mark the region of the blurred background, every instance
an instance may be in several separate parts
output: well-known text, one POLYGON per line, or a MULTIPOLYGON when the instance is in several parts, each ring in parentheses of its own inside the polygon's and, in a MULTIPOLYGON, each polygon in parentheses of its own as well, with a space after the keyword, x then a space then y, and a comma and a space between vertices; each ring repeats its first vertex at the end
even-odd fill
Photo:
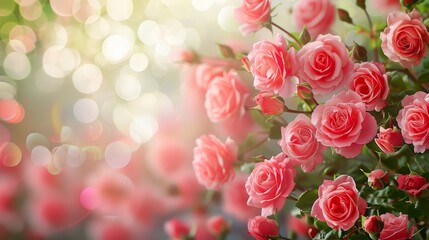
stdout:
MULTIPOLYGON (((221 140, 230 136, 239 143, 244 142, 250 131, 257 132, 259 127, 249 115, 240 123, 211 124, 203 108, 203 93, 195 87, 195 65, 182 63, 192 57, 192 51, 201 55, 219 58, 217 43, 231 46, 234 50, 247 52, 258 39, 273 39, 275 35, 265 28, 254 35, 245 37, 240 34, 233 12, 241 3, 237 0, 0 0, 0 239, 168 239, 164 229, 164 222, 175 217, 187 224, 202 239, 214 239, 205 227, 206 218, 219 213, 230 221, 232 232, 228 239, 247 239, 247 218, 258 215, 260 210, 247 207, 244 186, 247 175, 241 173, 220 193, 208 193, 197 182, 191 167, 192 153, 196 138, 203 134, 215 133, 221 140)), ((272 5, 277 6, 274 20, 285 28, 297 32, 290 18, 290 10, 295 0, 273 1, 272 5)), ((364 41, 346 25, 337 22, 333 29, 349 43, 364 41)), ((280 149, 275 142, 261 149, 266 155, 279 153, 280 149)), ((248 85, 252 86, 250 75, 243 73, 248 85)), ((334 2, 348 8, 355 3, 334 2)))

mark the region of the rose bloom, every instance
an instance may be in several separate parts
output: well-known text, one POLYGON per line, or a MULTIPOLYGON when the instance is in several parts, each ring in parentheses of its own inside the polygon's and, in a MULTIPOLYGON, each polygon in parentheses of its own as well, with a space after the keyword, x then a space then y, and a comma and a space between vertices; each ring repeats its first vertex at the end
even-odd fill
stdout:
POLYGON ((267 237, 274 236, 278 236, 279 234, 279 228, 275 220, 266 218, 266 217, 261 216, 257 216, 248 220, 248 228, 249 234, 257 240, 265 240, 269 238, 267 237))
POLYGON ((250 206, 254 206, 262 209, 261 216, 269 216, 276 213, 276 211, 282 209, 286 199, 293 189, 295 185, 294 178, 296 173, 295 169, 291 166, 289 161, 284 153, 280 153, 280 154, 270 159, 256 164, 254 169, 248 178, 245 187, 249 196, 247 204, 250 206))
POLYGON ((414 231, 414 226, 409 229, 408 228, 408 215, 404 214, 401 214, 397 217, 394 215, 390 213, 387 213, 380 215, 384 225, 383 230, 381 231, 379 240, 404 240, 411 239, 414 231))
POLYGON ((318 194, 319 198, 314 202, 311 212, 311 216, 315 217, 322 221, 326 222, 328 226, 336 230, 341 229, 345 231, 353 227, 356 221, 365 211, 367 205, 365 200, 358 195, 355 183, 352 177, 346 175, 342 175, 333 180, 325 180, 318 190, 318 194))
POLYGON ((180 220, 176 218, 173 218, 164 223, 164 230, 170 238, 175 239, 180 239, 188 235, 190 231, 190 227, 186 224, 180 220))
POLYGON ((261 29, 264 25, 270 21, 271 5, 271 0, 242 0, 242 4, 239 8, 235 9, 235 18, 242 24, 239 29, 244 36, 250 33, 255 32, 261 29))
POLYGON ((219 66, 215 66, 210 64, 202 63, 197 66, 195 74, 196 82, 199 87, 204 90, 207 90, 208 86, 212 80, 216 78, 217 77, 221 77, 223 76, 224 68, 219 66))
POLYGON ((323 161, 323 151, 327 148, 321 144, 317 141, 316 136, 316 128, 311 122, 310 118, 303 114, 299 114, 294 121, 290 122, 286 127, 281 127, 282 136, 281 140, 277 143, 281 146, 282 150, 289 158, 292 161, 296 164, 300 165, 304 172, 311 172, 315 167, 317 165, 323 161))
POLYGON ((262 112, 263 113, 267 115, 277 115, 283 113, 284 109, 284 102, 281 101, 275 94, 267 92, 261 92, 256 96, 255 96, 254 100, 257 104, 262 112))
POLYGON ((252 50, 247 57, 249 62, 250 70, 254 78, 254 87, 261 91, 272 92, 280 95, 283 97, 289 97, 296 88, 294 78, 290 77, 294 74, 297 65, 296 63, 295 50, 291 48, 287 50, 288 46, 284 38, 279 34, 277 37, 277 42, 273 43, 265 40, 255 43, 252 50))
POLYGON ((414 153, 422 153, 429 148, 429 95, 423 92, 418 92, 414 94, 406 96, 401 102, 403 107, 399 112, 396 120, 397 120, 399 128, 401 128, 401 132, 405 142, 409 144, 414 144, 414 153))
POLYGON ((367 233, 371 234, 375 234, 380 233, 383 227, 383 223, 381 217, 379 216, 374 215, 367 218, 366 219, 363 225, 364 225, 364 229, 367 233))
POLYGON ((394 153, 395 151, 394 147, 400 147, 404 144, 404 140, 401 133, 396 127, 392 128, 385 129, 382 127, 380 127, 380 131, 377 135, 377 138, 374 139, 379 148, 386 154, 390 153, 394 153))
POLYGON ((427 183, 427 181, 424 177, 416 175, 399 175, 397 179, 398 184, 399 184, 398 188, 405 191, 409 194, 415 197, 417 197, 421 195, 423 190, 429 187, 429 183, 427 183))
POLYGON ((371 172, 368 177, 368 185, 375 189, 381 189, 384 185, 384 184, 388 183, 389 179, 388 173, 385 171, 380 169, 376 169, 371 172))
POLYGON ((429 44, 429 34, 425 26, 422 21, 422 17, 418 11, 414 9, 411 13, 407 13, 400 11, 395 11, 389 14, 387 20, 387 27, 380 35, 382 42, 381 47, 385 55, 391 60, 395 62, 399 62, 403 67, 410 68, 420 64, 421 59, 427 55, 427 44, 429 44))
POLYGON ((387 78, 387 76, 385 73, 385 68, 383 64, 375 62, 363 62, 365 63, 356 64, 353 72, 351 76, 350 75, 349 86, 350 90, 354 91, 361 96, 362 100, 365 104, 367 111, 372 111, 374 110, 378 112, 388 104, 386 100, 388 95, 389 89, 387 78))
POLYGON ((316 40, 305 45, 297 54, 297 60, 300 67, 297 72, 300 82, 308 82, 312 88, 314 94, 330 94, 334 91, 344 86, 349 78, 354 66, 353 62, 349 57, 347 48, 341 41, 341 37, 328 34, 326 35, 319 35, 316 40))
POLYGON ((197 139, 196 142, 197 146, 193 150, 194 154, 194 158, 192 162, 195 174, 199 183, 203 185, 208 189, 219 190, 223 184, 231 178, 234 174, 234 170, 232 164, 237 158, 237 154, 238 148, 234 141, 229 138, 223 143, 213 135, 204 135, 197 139))
POLYGON ((353 158, 359 155, 362 149, 363 145, 371 141, 375 136, 377 132, 377 124, 375 118, 370 114, 365 111, 365 105, 358 94, 349 90, 340 93, 334 96, 324 104, 317 106, 313 112, 311 121, 317 130, 316 137, 323 145, 333 147, 337 153, 347 158, 353 158))
POLYGON ((217 215, 209 218, 206 223, 206 226, 208 230, 212 235, 219 236, 223 233, 229 230, 230 226, 229 222, 223 217, 223 216, 217 215))
POLYGON ((249 94, 249 89, 241 81, 240 77, 233 69, 228 72, 224 72, 222 77, 215 77, 209 85, 205 97, 206 98, 204 104, 207 114, 209 118, 212 122, 218 122, 226 119, 235 118, 241 117, 245 112, 244 105, 247 98, 249 94))
POLYGON ((329 0, 300 0, 295 3, 293 7, 292 14, 293 19, 297 27, 301 29, 306 26, 308 31, 312 37, 316 37, 317 35, 327 33, 335 21, 336 12, 335 5, 329 0))

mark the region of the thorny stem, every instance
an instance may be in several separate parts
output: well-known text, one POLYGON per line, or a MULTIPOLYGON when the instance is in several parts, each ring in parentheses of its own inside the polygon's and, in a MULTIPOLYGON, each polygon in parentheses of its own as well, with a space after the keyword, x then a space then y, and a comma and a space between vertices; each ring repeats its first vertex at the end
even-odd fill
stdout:
POLYGON ((271 24, 279 29, 285 33, 289 36, 301 47, 302 45, 301 41, 298 38, 293 35, 288 31, 279 25, 273 22, 270 22, 271 24))

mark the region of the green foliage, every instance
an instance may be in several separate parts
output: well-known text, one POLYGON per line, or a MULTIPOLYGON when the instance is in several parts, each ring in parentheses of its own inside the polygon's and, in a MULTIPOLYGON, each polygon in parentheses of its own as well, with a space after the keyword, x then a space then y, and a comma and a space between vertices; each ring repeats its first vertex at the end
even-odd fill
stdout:
POLYGON ((313 190, 308 190, 301 194, 296 203, 295 206, 305 213, 310 213, 311 211, 311 209, 314 203, 318 197, 318 191, 315 189, 311 189, 313 190))

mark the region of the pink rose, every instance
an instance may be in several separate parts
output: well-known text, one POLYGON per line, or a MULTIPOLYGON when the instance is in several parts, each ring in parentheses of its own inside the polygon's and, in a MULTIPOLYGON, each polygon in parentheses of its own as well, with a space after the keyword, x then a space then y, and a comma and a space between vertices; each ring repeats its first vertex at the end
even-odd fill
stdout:
POLYGON ((425 26, 422 21, 422 17, 418 11, 414 9, 411 13, 407 13, 400 11, 395 11, 389 14, 387 20, 387 26, 380 36, 382 43, 381 47, 385 55, 391 60, 395 62, 399 62, 403 67, 410 68, 420 64, 421 59, 427 55, 427 44, 429 44, 429 34, 425 26))
POLYGON ((352 177, 346 175, 342 175, 333 180, 325 180, 318 190, 318 194, 319 198, 314 202, 311 212, 311 216, 315 217, 322 221, 326 222, 328 226, 337 230, 341 229, 345 231, 353 227, 356 221, 365 211, 367 205, 365 200, 358 195, 355 183, 352 177))
POLYGON ((380 131, 377 135, 377 138, 374 139, 379 148, 386 154, 390 153, 394 153, 395 151, 394 147, 401 147, 404 143, 404 141, 401 133, 396 127, 385 129, 382 127, 380 127, 380 131))
POLYGON ((317 141, 316 136, 316 128, 311 122, 310 118, 303 114, 299 114, 294 121, 290 122, 286 127, 281 127, 282 136, 281 140, 278 142, 281 147, 283 151, 289 158, 292 161, 296 164, 300 165, 304 172, 311 172, 315 167, 317 165, 323 161, 323 151, 327 148, 317 141))
POLYGON ((223 190, 222 199, 222 208, 224 212, 233 216, 240 221, 247 222, 248 219, 254 217, 260 213, 260 209, 247 205, 248 195, 245 186, 248 176, 240 172, 231 182, 226 183, 223 190))
POLYGON ((398 188, 405 191, 409 194, 415 197, 417 197, 421 195, 423 190, 429 187, 429 183, 427 183, 427 181, 424 177, 416 175, 399 175, 397 179, 398 184, 399 184, 398 188))
POLYGON ((218 122, 226 119, 235 118, 241 117, 245 112, 244 105, 247 98, 249 94, 249 89, 242 83, 238 74, 233 70, 228 71, 230 72, 224 72, 222 77, 215 77, 209 85, 205 97, 205 101, 204 105, 209 119, 213 122, 218 122))
POLYGON ((378 0, 376 1, 372 1, 368 3, 373 4, 376 9, 376 11, 389 12, 396 10, 400 10, 401 9, 401 5, 400 1, 396 0, 378 0))
POLYGON ((359 94, 366 106, 367 111, 379 111, 387 105, 387 99, 389 88, 387 80, 387 76, 385 73, 385 68, 383 64, 375 62, 363 62, 365 63, 356 64, 353 72, 350 77, 349 84, 349 89, 359 94))
POLYGON ((224 144, 212 134, 207 136, 202 136, 195 141, 197 145, 194 149, 194 158, 192 163, 198 182, 203 185, 208 189, 220 190, 222 184, 229 180, 234 174, 233 163, 237 158, 237 147, 234 141, 228 138, 224 144))
POLYGON ((418 92, 414 94, 406 96, 401 102, 403 107, 399 112, 397 118, 398 125, 401 130, 402 135, 406 143, 414 145, 414 152, 418 153, 422 153, 429 148, 429 95, 423 92, 418 92))
POLYGON ((347 158, 353 158, 359 155, 362 149, 363 145, 371 141, 375 136, 377 132, 377 124, 375 118, 370 114, 365 111, 365 105, 358 94, 349 90, 350 91, 340 93, 334 96, 324 104, 317 106, 313 112, 311 121, 317 129, 316 137, 323 145, 333 147, 337 153, 347 158))
POLYGON ((230 227, 230 225, 226 219, 223 216, 217 215, 209 218, 206 223, 208 231, 212 234, 216 236, 219 236, 224 233, 228 231, 230 227))
POLYGON ((315 37, 320 34, 328 33, 335 20, 336 13, 336 9, 334 4, 329 0, 300 0, 295 3, 293 7, 292 14, 293 19, 298 29, 302 29, 306 25, 307 29, 312 37, 315 37))
POLYGON ((364 226, 364 230, 371 235, 374 235, 372 236, 379 234, 383 228, 383 222, 380 216, 373 215, 367 218, 366 219, 363 225, 364 226))
POLYGON ((296 172, 294 168, 289 165, 289 161, 283 153, 280 154, 270 159, 256 164, 254 169, 248 178, 245 187, 249 196, 247 204, 250 206, 254 206, 262 209, 261 216, 269 216, 276 213, 276 211, 282 209, 286 199, 293 189, 295 185, 294 179, 296 172))
POLYGON ((280 95, 283 97, 289 97, 296 88, 294 79, 290 77, 294 74, 297 65, 295 55, 295 50, 291 48, 287 50, 288 46, 284 38, 279 34, 277 37, 277 42, 273 43, 268 41, 260 41, 254 44, 252 51, 247 55, 251 72, 254 77, 254 87, 261 91, 272 92, 280 95))
POLYGON ((266 217, 261 216, 257 216, 248 220, 248 228, 249 234, 257 240, 266 240, 270 237, 274 237, 279 235, 279 228, 275 220, 266 218, 266 217))
POLYGON ((261 92, 256 96, 255 96, 254 100, 257 104, 262 112, 263 113, 267 115, 277 115, 283 113, 284 109, 284 102, 279 99, 275 94, 267 92, 261 92))
POLYGON ((219 66, 215 66, 210 64, 208 64, 202 63, 204 64, 199 64, 196 69, 195 76, 197 85, 203 90, 207 90, 208 87, 211 82, 212 81, 217 77, 221 77, 223 76, 224 68, 219 66))
POLYGON ((394 215, 390 213, 387 213, 380 215, 384 225, 383 230, 381 231, 379 240, 404 240, 411 239, 414 231, 414 226, 409 229, 408 228, 408 215, 404 214, 401 214, 397 217, 394 215))
POLYGON ((164 229, 168 236, 173 239, 181 239, 184 237, 188 236, 188 235, 190 231, 190 227, 186 224, 181 221, 181 220, 175 218, 168 220, 164 225, 164 229))
POLYGON ((383 170, 379 169, 376 169, 371 172, 368 177, 368 185, 375 189, 381 189, 387 182, 388 184, 389 178, 388 173, 383 170))
POLYGON ((261 29, 265 25, 263 24, 269 23, 270 19, 271 7, 271 0, 242 0, 242 5, 235 10, 235 16, 238 21, 242 24, 239 29, 244 36, 250 33, 255 32, 261 29))
POLYGON ((297 54, 298 63, 300 67, 297 73, 300 82, 308 82, 312 88, 315 94, 329 94, 345 85, 353 69, 353 62, 349 57, 347 48, 341 41, 341 37, 329 34, 325 35, 319 35, 316 40, 305 45, 297 54))

